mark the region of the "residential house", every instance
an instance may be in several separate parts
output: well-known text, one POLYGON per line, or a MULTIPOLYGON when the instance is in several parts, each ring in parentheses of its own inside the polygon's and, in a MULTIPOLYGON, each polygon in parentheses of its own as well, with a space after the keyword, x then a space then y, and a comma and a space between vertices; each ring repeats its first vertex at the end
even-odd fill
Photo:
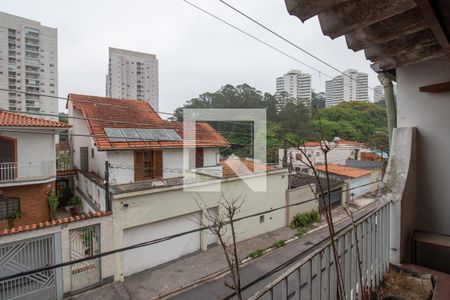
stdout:
POLYGON ((328 172, 331 176, 342 176, 347 178, 348 187, 347 188, 351 198, 360 196, 370 192, 376 191, 379 185, 378 183, 381 179, 381 169, 377 170, 371 170, 355 168, 336 164, 329 163, 326 168, 326 165, 321 165, 315 166, 316 170, 322 173, 328 172))
MULTIPOLYGON (((325 163, 325 156, 321 149, 321 142, 307 142, 300 146, 301 149, 291 148, 287 149, 287 157, 286 164, 292 163, 293 168, 297 170, 307 170, 309 167, 310 161, 313 165, 325 163), (306 154, 306 158, 304 154, 306 154)), ((326 142, 331 149, 327 155, 328 162, 336 164, 345 164, 345 159, 360 159, 361 152, 368 150, 364 145, 355 141, 341 140, 337 138, 332 142, 326 142)), ((284 161, 284 149, 279 149, 279 165, 282 165, 284 161)))
MULTIPOLYGON (((206 250, 208 246, 217 242, 215 237, 206 230, 198 230, 203 225, 208 225, 207 215, 223 214, 220 204, 222 192, 228 199, 245 198, 240 215, 285 206, 285 192, 287 188, 287 170, 277 168, 267 168, 264 163, 250 161, 238 162, 234 159, 220 163, 220 151, 230 144, 210 125, 201 122, 196 124, 196 141, 183 140, 183 128, 182 123, 163 121, 147 102, 116 99, 112 102, 109 98, 70 94, 67 98, 71 125, 71 149, 74 165, 78 170, 75 193, 82 197, 85 211, 101 210, 107 207, 106 197, 105 172, 109 173, 109 196, 113 219, 114 243, 115 248, 126 247, 191 230, 191 233, 146 247, 138 248, 116 255, 115 280, 121 280, 125 277, 199 250, 206 250), (195 163, 184 166, 183 145, 196 155, 195 163), (252 191, 251 185, 267 183, 267 192, 252 191), (184 177, 184 171, 192 175, 184 177)), ((245 219, 237 224, 238 240, 246 239, 287 225, 285 211, 281 209, 271 213, 263 214, 257 218, 245 219)))
POLYGON ((70 127, 67 124, 55 121, 46 120, 0 110, 0 229, 21 225, 28 225, 49 221, 49 213, 48 194, 55 191, 56 168, 55 137, 57 133, 70 127))

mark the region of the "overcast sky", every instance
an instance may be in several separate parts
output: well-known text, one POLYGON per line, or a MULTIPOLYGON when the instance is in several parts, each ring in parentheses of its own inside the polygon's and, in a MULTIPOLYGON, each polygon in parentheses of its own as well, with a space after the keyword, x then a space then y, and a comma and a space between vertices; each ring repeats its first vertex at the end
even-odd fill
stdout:
MULTIPOLYGON (((59 95, 65 97, 69 93, 81 93, 104 96, 108 57, 108 46, 156 54, 159 61, 159 92, 160 111, 171 112, 186 101, 208 91, 215 91, 225 84, 237 85, 247 83, 263 92, 275 93, 275 78, 293 68, 312 74, 312 86, 317 91, 323 91, 327 76, 312 70, 282 55, 188 5, 181 0, 38 0, 1 0, 0 11, 39 21, 43 25, 58 28, 59 95)), ((283 0, 227 0, 233 5, 339 69, 354 68, 369 74, 369 88, 379 84, 362 51, 355 53, 347 48, 344 37, 332 40, 322 34, 317 16, 303 24, 298 18, 289 15, 283 0)), ((338 73, 282 41, 215 0, 189 0, 194 3, 290 54, 328 75, 335 77, 338 73)), ((373 98, 373 92, 369 89, 369 98, 373 98)))

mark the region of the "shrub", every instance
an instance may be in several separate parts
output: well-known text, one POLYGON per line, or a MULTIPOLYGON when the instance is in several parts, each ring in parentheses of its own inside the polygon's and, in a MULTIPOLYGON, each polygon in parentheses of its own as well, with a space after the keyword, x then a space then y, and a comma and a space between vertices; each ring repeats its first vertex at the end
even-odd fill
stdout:
POLYGON ((312 223, 320 221, 320 215, 319 211, 315 210, 311 210, 311 211, 304 213, 299 213, 294 216, 292 222, 291 220, 290 227, 293 229, 298 229, 306 226, 312 223))
POLYGON ((285 245, 285 243, 286 245, 285 240, 279 240, 275 242, 274 243, 272 246, 272 248, 279 248, 285 245))
POLYGON ((252 258, 256 258, 260 256, 264 253, 264 250, 262 249, 258 249, 248 254, 249 257, 252 258))
POLYGON ((295 236, 300 237, 301 237, 307 233, 307 230, 304 228, 298 228, 296 231, 295 236))
POLYGON ((53 220, 56 218, 56 212, 58 205, 59 204, 58 199, 53 191, 50 191, 48 195, 48 201, 49 207, 50 219, 53 220))

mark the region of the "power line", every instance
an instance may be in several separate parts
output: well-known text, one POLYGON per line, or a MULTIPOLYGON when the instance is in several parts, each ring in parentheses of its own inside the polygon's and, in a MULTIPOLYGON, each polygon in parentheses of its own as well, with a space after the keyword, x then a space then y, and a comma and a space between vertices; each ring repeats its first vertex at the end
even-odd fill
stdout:
MULTIPOLYGON (((208 15, 237 30, 247 36, 282 54, 319 73, 324 75, 331 79, 335 78, 334 77, 311 66, 302 61, 266 42, 238 27, 221 18, 206 10, 186 0, 182 0, 186 3, 208 15)), ((317 59, 323 63, 336 70, 341 74, 343 74, 353 80, 351 77, 343 73, 343 72, 327 63, 319 58, 308 52, 308 54, 317 59)), ((295 45, 295 47, 303 51, 307 51, 291 42, 286 39, 289 43, 295 45)), ((247 16, 239 11, 233 7, 237 11, 241 14, 247 16)), ((344 83, 345 86, 352 87, 349 85, 344 83)), ((265 26, 258 22, 260 26, 265 26)), ((256 20, 252 19, 251 20, 256 22, 256 20)), ((227 3, 223 2, 224 4, 228 5, 227 3)), ((367 88, 373 90, 373 89, 369 87, 367 88)))
MULTIPOLYGON (((273 34, 279 38, 293 46, 299 50, 315 59, 336 71, 345 76, 351 80, 357 80, 352 78, 339 69, 308 51, 304 49, 297 44, 296 44, 280 34, 271 29, 255 19, 223 0, 217 0, 219 1, 230 8, 246 18, 273 34)), ((375 91, 373 92, 379 93, 370 87, 368 87, 369 89, 375 91)), ((378 94, 382 95, 381 93, 378 94)))
POLYGON ((296 58, 280 49, 275 47, 268 43, 251 34, 219 17, 194 4, 186 0, 183 0, 184 2, 216 19, 240 32, 245 35, 274 50, 288 57, 309 68, 317 72, 322 73, 327 76, 331 78, 333 78, 332 77, 309 65, 296 58))
MULTIPOLYGON (((140 243, 133 245, 112 250, 103 252, 90 256, 79 259, 51 265, 6 276, 0 278, 0 282, 16 278, 50 270, 67 266, 114 254, 155 244, 159 243, 186 235, 202 231, 211 228, 211 226, 204 226, 199 228, 164 237, 140 243)), ((278 207, 271 209, 255 213, 241 217, 235 219, 234 222, 238 222, 242 220, 270 213, 286 208, 300 205, 307 202, 316 201, 320 200, 315 197, 301 202, 278 207)), ((330 193, 340 193, 362 187, 371 185, 381 181, 376 179, 375 181, 340 191, 335 191, 330 193)), ((229 221, 224 224, 229 225, 229 221)))
POLYGON ((258 25, 268 31, 275 35, 284 41, 288 43, 304 53, 308 55, 329 67, 338 72, 342 74, 344 74, 342 71, 328 63, 327 62, 308 51, 299 46, 273 30, 264 25, 248 15, 226 2, 222 0, 218 0, 222 3, 235 11, 258 25))

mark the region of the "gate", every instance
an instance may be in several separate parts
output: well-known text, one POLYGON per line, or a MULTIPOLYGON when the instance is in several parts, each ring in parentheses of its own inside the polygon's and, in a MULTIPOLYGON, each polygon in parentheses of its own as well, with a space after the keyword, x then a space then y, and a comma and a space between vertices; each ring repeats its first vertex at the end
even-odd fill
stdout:
MULTIPOLYGON (((70 259, 75 260, 88 257, 99 253, 100 249, 100 236, 99 225, 94 225, 70 230, 70 259)), ((73 292, 88 288, 101 282, 101 259, 98 258, 93 259, 71 265, 71 291, 73 292)))
MULTIPOLYGON (((2 277, 51 265, 60 262, 54 257, 59 256, 59 252, 55 254, 55 240, 53 235, 40 237, 2 245, 0 245, 0 277, 2 277)), ((51 270, 40 272, 25 276, 14 278, 0 282, 0 300, 13 299, 57 299, 57 278, 56 274, 58 274, 58 285, 60 282, 59 272, 52 268, 51 270)))
MULTIPOLYGON (((342 188, 340 188, 331 191, 331 197, 330 201, 331 203, 331 207, 334 207, 340 205, 342 201, 342 188)), ((325 201, 328 205, 328 193, 324 193, 326 194, 320 196, 321 201, 319 202, 320 206, 320 210, 323 210, 323 201, 325 198, 325 201)))

